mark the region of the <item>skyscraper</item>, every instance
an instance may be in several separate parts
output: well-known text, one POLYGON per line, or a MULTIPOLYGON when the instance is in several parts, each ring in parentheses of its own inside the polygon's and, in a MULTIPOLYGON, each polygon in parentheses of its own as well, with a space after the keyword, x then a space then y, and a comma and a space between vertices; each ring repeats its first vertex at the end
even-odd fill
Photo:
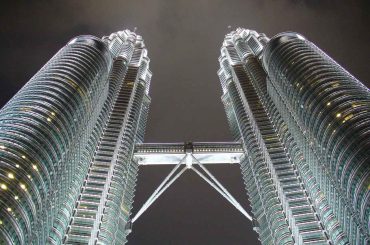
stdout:
POLYGON ((142 143, 150 99, 148 95, 151 76, 147 54, 142 37, 126 30, 111 34, 109 37, 98 38, 91 36, 80 36, 73 39, 54 56, 0 111, 0 244, 96 244, 121 244, 126 241, 125 226, 130 212, 138 167, 131 159, 135 143, 142 143))
POLYGON ((241 169, 254 216, 254 228, 258 233, 261 244, 368 244, 370 224, 370 91, 365 86, 313 44, 297 33, 288 32, 279 34, 271 39, 254 31, 239 28, 226 36, 221 49, 219 76, 223 91, 222 99, 232 133, 236 139, 242 142, 245 154, 241 161, 241 169))
POLYGON ((142 144, 150 102, 149 91, 151 77, 148 54, 141 36, 127 30, 114 33, 106 37, 81 36, 73 39, 52 58, 0 111, 0 244, 124 244, 133 224, 168 187, 187 170, 193 170, 247 218, 251 220, 262 244, 365 244, 369 243, 370 209, 370 94, 368 89, 313 44, 297 33, 282 33, 271 39, 254 31, 239 28, 227 35, 221 49, 219 76, 223 93, 222 100, 235 142, 214 142, 142 144), (139 165, 156 165, 173 164, 174 168, 144 204, 135 216, 130 217, 139 165), (206 164, 240 164, 253 213, 252 217, 208 170, 206 164))

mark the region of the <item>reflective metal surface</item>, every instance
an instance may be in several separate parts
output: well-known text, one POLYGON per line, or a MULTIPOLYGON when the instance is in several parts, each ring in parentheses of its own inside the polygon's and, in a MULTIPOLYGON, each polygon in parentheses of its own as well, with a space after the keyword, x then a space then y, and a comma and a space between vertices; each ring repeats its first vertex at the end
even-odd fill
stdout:
MULTIPOLYGON (((232 164, 240 162, 240 158, 243 154, 243 149, 239 143, 229 142, 209 142, 205 143, 197 142, 189 142, 187 143, 168 143, 164 144, 156 143, 148 143, 136 145, 134 156, 139 165, 148 165, 177 164, 184 158, 187 153, 191 153, 199 161, 203 164, 232 164)), ((182 164, 186 164, 184 161, 182 164)))
POLYGON ((241 162, 248 193, 256 220, 255 227, 263 244, 303 243, 365 244, 369 241, 370 183, 370 151, 369 90, 330 58, 322 51, 299 34, 290 32, 281 33, 270 39, 254 31, 239 28, 227 35, 221 49, 219 77, 224 94, 222 97, 230 127, 236 139, 241 139, 247 156, 241 162))
POLYGON ((0 111, 0 244, 93 244, 97 243, 112 244, 122 244, 127 240, 124 228, 130 212, 138 167, 136 162, 131 159, 135 143, 142 143, 150 100, 148 96, 151 73, 148 68, 149 60, 141 37, 132 32, 125 30, 100 39, 92 36, 80 36, 73 39, 52 58, 0 111))

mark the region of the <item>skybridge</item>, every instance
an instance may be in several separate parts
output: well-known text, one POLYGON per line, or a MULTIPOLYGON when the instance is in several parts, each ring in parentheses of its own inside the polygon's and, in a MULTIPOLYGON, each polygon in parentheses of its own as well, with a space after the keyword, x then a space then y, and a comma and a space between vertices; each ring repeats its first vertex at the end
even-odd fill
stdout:
POLYGON ((127 232, 131 232, 132 224, 167 190, 185 171, 189 170, 193 171, 219 193, 243 215, 252 222, 252 217, 236 200, 227 190, 214 176, 206 167, 206 165, 215 164, 235 164, 240 163, 240 160, 243 155, 243 149, 241 144, 237 142, 186 142, 184 143, 149 143, 139 144, 135 146, 134 159, 140 165, 174 165, 174 167, 144 204, 141 208, 128 224, 126 228, 127 232))

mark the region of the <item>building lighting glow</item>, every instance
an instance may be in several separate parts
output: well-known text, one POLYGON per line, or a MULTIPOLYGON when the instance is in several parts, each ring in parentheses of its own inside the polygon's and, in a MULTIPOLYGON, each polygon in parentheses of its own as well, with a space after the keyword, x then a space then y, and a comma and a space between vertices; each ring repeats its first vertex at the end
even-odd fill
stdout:
POLYGON ((20 187, 24 190, 26 190, 26 188, 25 184, 22 184, 21 182, 20 187))

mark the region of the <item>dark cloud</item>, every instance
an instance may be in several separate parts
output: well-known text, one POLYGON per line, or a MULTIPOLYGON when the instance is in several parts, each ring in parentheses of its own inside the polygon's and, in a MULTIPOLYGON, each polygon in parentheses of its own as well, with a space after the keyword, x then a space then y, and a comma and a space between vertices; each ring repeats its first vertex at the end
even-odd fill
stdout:
MULTIPOLYGON (((130 1, 31 1, 3 3, 0 11, 0 96, 0 104, 4 104, 55 52, 76 35, 87 34, 102 36, 121 29, 138 27, 137 32, 142 35, 148 48, 153 74, 151 93, 152 102, 146 137, 146 142, 199 141, 226 141, 231 140, 220 98, 221 92, 217 76, 219 49, 225 34, 238 26, 257 30, 271 36, 279 32, 290 30, 299 32, 315 43, 358 78, 369 86, 370 75, 368 71, 369 57, 369 1, 268 1, 264 0, 244 1, 199 0, 163 1, 157 0, 145 1, 130 1)), ((249 222, 215 193, 196 176, 188 173, 179 180, 134 226, 134 232, 129 236, 131 244, 256 244, 256 239, 249 222)), ((139 183, 134 206, 136 210, 169 170, 165 168, 155 168, 147 167, 140 170, 139 183)), ((248 206, 238 167, 225 166, 212 169, 232 192, 243 205, 248 206)))

